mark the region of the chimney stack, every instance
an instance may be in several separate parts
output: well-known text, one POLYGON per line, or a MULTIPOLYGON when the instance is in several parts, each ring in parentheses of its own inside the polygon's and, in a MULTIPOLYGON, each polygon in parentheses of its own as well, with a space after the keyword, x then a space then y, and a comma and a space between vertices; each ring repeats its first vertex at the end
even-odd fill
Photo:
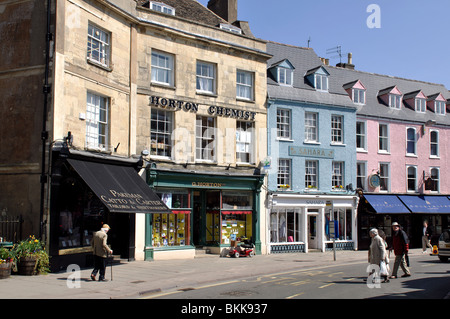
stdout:
POLYGON ((336 67, 339 67, 353 70, 355 69, 355 65, 352 62, 352 53, 348 53, 348 63, 340 63, 336 64, 336 67))
POLYGON ((225 20, 232 24, 237 21, 237 0, 209 0, 207 7, 209 9, 225 20))

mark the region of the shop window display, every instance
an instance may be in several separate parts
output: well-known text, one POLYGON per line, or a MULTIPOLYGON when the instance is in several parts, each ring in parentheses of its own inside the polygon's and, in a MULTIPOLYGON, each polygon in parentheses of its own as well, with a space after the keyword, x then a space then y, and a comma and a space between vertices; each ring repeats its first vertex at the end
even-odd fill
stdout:
POLYGON ((106 209, 99 199, 91 192, 81 180, 74 176, 69 176, 62 181, 59 199, 59 205, 60 209, 58 219, 58 233, 59 249, 66 249, 90 246, 93 232, 97 231, 104 221, 106 209))
POLYGON ((156 193, 168 207, 173 210, 171 214, 152 214, 152 226, 153 246, 156 247, 183 246, 190 244, 190 198, 188 190, 175 190, 157 189, 156 193))
POLYGON ((300 215, 298 212, 290 211, 286 211, 282 210, 284 211, 272 212, 270 215, 270 241, 273 243, 297 242, 301 241, 301 230, 302 228, 300 215))
POLYGON ((352 228, 351 223, 352 209, 339 208, 334 210, 332 215, 330 210, 325 213, 325 230, 326 240, 331 240, 330 231, 330 224, 334 222, 334 227, 336 234, 336 239, 341 240, 352 240, 352 228))
POLYGON ((221 224, 221 244, 230 244, 232 240, 241 240, 244 238, 250 238, 252 233, 252 215, 253 197, 251 192, 244 192, 222 191, 222 208, 221 215, 222 219, 221 224))

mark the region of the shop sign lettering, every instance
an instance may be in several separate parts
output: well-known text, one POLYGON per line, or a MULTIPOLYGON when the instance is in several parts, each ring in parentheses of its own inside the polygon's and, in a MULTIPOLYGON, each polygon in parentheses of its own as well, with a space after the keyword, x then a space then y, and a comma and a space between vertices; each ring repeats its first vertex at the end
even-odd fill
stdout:
POLYGON ((330 149, 314 148, 306 147, 290 146, 289 149, 289 155, 294 156, 312 157, 327 158, 334 158, 334 150, 330 149))
POLYGON ((223 187, 227 184, 224 183, 210 182, 192 182, 192 186, 195 187, 207 187, 218 188, 223 187))
POLYGON ((196 103, 186 102, 178 100, 165 98, 161 97, 151 96, 149 98, 149 104, 151 105, 158 106, 164 108, 170 108, 176 110, 181 110, 181 109, 187 112, 197 112, 198 110, 198 106, 200 106, 196 103))
POLYGON ((109 190, 111 196, 103 195, 100 196, 101 199, 105 204, 108 208, 116 209, 133 210, 147 210, 156 211, 167 210, 167 208, 162 205, 160 201, 148 200, 144 199, 142 195, 140 194, 122 192, 118 192, 115 190, 109 190))
MULTIPOLYGON (((149 96, 149 105, 157 106, 158 107, 171 109, 176 111, 181 110, 188 112, 192 112, 197 113, 199 109, 199 104, 192 102, 187 102, 179 100, 161 97, 155 96, 149 96)), ((215 106, 208 106, 208 113, 211 115, 234 118, 241 120, 255 121, 256 112, 248 111, 225 107, 215 106)))

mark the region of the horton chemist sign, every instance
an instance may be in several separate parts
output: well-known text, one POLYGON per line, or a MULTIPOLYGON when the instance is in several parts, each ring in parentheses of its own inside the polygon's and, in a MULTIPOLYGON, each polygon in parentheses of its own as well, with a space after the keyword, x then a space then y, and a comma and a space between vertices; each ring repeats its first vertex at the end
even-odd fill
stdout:
MULTIPOLYGON (((189 102, 173 99, 154 96, 149 96, 149 105, 157 106, 158 107, 171 109, 176 111, 181 110, 188 112, 192 112, 197 113, 199 109, 199 104, 197 103, 189 102)), ((248 111, 241 110, 227 107, 213 106, 209 106, 207 111, 211 115, 234 118, 241 120, 253 121, 255 120, 256 112, 248 111)))

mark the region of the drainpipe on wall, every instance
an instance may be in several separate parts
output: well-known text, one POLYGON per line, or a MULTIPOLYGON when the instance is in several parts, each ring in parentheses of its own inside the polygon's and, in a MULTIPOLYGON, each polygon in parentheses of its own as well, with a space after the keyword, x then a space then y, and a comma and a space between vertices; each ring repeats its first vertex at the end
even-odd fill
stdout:
POLYGON ((50 32, 51 14, 51 0, 47 0, 47 7, 46 11, 47 15, 46 47, 45 76, 43 89, 44 99, 43 111, 42 128, 41 136, 42 144, 42 159, 41 163, 42 167, 40 179, 41 187, 40 209, 39 238, 43 239, 42 238, 44 231, 44 221, 43 219, 44 215, 45 193, 45 184, 47 183, 46 164, 46 145, 48 138, 47 123, 48 97, 51 91, 51 85, 49 85, 49 73, 50 51, 50 43, 52 40, 53 36, 50 32))

